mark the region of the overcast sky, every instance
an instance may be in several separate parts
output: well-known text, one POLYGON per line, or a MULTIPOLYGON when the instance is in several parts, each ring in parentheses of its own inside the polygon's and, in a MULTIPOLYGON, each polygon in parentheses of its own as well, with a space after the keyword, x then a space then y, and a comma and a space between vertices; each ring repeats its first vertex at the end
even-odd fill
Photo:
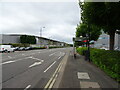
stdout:
POLYGON ((80 21, 80 10, 78 4, 77 0, 76 2, 5 2, 0 5, 0 11, 1 9, 0 16, 0 30, 1 30, 3 34, 24 34, 40 36, 40 30, 42 27, 46 27, 42 29, 42 36, 48 38, 56 40, 63 41, 68 43, 72 43, 72 38, 73 36, 74 38, 76 29, 75 29, 77 25, 80 21))

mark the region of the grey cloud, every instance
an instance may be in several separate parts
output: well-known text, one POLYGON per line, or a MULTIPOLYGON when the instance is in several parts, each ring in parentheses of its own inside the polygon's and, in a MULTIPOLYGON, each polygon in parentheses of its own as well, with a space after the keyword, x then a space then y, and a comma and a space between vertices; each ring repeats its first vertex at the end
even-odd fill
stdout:
POLYGON ((3 26, 0 26, 1 29, 3 33, 14 33, 21 34, 22 33, 26 34, 30 34, 39 36, 39 31, 41 27, 45 26, 45 28, 43 31, 43 36, 48 38, 51 37, 52 39, 56 39, 60 41, 64 41, 70 43, 72 42, 72 37, 74 36, 75 30, 76 25, 78 24, 80 20, 79 21, 80 14, 79 7, 77 2, 71 3, 72 2, 60 3, 56 3, 52 2, 42 3, 44 2, 38 3, 39 2, 35 3, 34 2, 30 3, 17 3, 11 2, 13 3, 4 3, 2 6, 1 11, 2 9, 2 14, 0 14, 1 21, 0 24, 3 26))

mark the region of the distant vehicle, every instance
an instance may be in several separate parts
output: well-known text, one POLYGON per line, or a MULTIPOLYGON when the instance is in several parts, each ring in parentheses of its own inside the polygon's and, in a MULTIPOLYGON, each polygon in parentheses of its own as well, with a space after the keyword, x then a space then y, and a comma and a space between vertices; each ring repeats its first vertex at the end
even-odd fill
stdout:
POLYGON ((26 47, 25 50, 31 50, 33 48, 31 47, 26 47))
POLYGON ((20 47, 19 49, 20 51, 25 50, 25 47, 20 47))
POLYGON ((99 48, 101 49, 108 50, 108 48, 104 47, 99 48))
POLYGON ((19 47, 15 47, 15 51, 19 50, 19 47))
POLYGON ((2 53, 6 51, 6 50, 1 44, 0 47, 0 52, 2 52, 2 53))
POLYGON ((2 52, 14 52, 15 50, 15 48, 12 48, 12 45, 0 45, 1 51, 2 52))
POLYGON ((118 47, 117 46, 114 50, 120 51, 120 48, 118 47))

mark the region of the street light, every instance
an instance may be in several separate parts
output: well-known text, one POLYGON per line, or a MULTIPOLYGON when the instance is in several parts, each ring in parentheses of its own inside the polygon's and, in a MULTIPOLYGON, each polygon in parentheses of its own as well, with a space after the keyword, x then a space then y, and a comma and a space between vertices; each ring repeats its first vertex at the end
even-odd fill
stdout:
POLYGON ((88 59, 90 63, 91 59, 90 61, 90 27, 88 23, 88 32, 89 30, 88 37, 88 55, 89 59, 88 59))
POLYGON ((120 35, 120 30, 116 30, 116 31, 118 34, 118 44, 117 42, 118 46, 117 44, 118 48, 119 50, 120 48, 120 39, 119 41, 120 37, 119 33, 120 35))
MULTIPOLYGON (((42 29, 46 27, 42 27, 41 29, 40 27, 40 39, 42 36, 42 29)), ((40 47, 42 44, 42 40, 38 39, 40 40, 40 47)))

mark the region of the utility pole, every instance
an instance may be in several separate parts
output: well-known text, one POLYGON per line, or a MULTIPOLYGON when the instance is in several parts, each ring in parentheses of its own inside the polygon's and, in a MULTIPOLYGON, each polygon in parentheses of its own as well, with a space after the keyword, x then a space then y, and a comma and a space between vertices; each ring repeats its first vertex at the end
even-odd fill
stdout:
POLYGON ((89 63, 91 61, 90 58, 90 27, 88 23, 88 31, 89 29, 88 36, 88 42, 87 40, 88 44, 88 55, 89 63))
POLYGON ((40 28, 40 38, 39 41, 40 41, 40 46, 42 46, 42 39, 41 38, 42 38, 42 29, 45 28, 45 27, 40 28), (40 39, 41 39, 41 40, 40 39))

